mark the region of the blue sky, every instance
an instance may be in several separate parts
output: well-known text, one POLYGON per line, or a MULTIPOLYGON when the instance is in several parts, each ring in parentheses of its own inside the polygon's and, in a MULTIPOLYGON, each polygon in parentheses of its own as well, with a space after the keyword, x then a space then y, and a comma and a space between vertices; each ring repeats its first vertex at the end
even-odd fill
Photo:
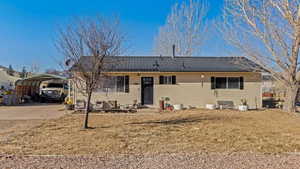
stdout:
MULTIPOLYGON (((29 67, 33 64, 38 64, 43 70, 51 68, 58 68, 56 59, 60 58, 61 54, 57 52, 53 44, 53 39, 55 39, 55 32, 59 25, 64 25, 75 16, 94 16, 100 14, 106 16, 118 15, 126 33, 128 34, 128 39, 131 46, 126 55, 152 55, 153 43, 153 39, 158 30, 159 26, 163 25, 172 5, 176 2, 181 2, 181 0, 90 0, 0 0, 0 65, 8 66, 10 64, 17 69, 21 69, 23 65, 29 67)), ((225 56, 223 42, 218 35, 211 31, 205 46, 202 48, 202 55, 211 56, 225 56)), ((210 9, 208 19, 213 20, 219 16, 222 8, 223 0, 208 0, 210 4, 210 9)))

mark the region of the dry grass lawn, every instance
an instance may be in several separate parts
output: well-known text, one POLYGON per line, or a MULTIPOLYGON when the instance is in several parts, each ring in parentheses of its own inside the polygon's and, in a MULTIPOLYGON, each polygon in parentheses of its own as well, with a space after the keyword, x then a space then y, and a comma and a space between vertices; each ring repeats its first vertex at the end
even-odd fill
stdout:
POLYGON ((90 120, 90 125, 95 129, 81 130, 83 115, 68 115, 62 118, 55 120, 50 120, 35 128, 22 134, 15 136, 8 142, 0 142, 0 153, 17 154, 48 154, 81 155, 111 153, 155 153, 178 152, 239 152, 243 151, 252 152, 275 153, 300 151, 300 116, 296 115, 287 114, 277 110, 272 110, 241 112, 229 110, 216 111, 204 110, 191 110, 182 112, 138 114, 133 115, 119 114, 91 115, 90 120))

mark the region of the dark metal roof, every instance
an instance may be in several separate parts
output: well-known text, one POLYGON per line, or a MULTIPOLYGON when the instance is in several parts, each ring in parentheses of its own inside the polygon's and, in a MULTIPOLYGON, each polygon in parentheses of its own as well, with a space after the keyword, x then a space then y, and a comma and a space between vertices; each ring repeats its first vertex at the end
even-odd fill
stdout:
MULTIPOLYGON (((250 72, 254 71, 253 67, 255 63, 243 57, 174 57, 146 56, 119 56, 117 57, 110 57, 111 64, 108 64, 106 70, 112 72, 250 72)), ((90 57, 84 56, 81 60, 81 64, 88 66, 90 57)))
POLYGON ((265 81, 274 81, 275 80, 272 76, 268 74, 269 75, 262 75, 262 80, 265 81))

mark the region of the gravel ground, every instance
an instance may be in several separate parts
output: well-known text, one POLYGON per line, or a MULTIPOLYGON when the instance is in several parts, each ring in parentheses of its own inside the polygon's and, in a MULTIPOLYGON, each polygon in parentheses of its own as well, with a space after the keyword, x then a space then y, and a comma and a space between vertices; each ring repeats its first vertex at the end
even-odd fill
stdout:
POLYGON ((285 155, 270 155, 246 153, 235 153, 231 154, 223 153, 203 153, 199 154, 176 154, 154 155, 132 156, 105 157, 85 156, 26 156, 21 157, 15 156, 0 156, 0 169, 44 169, 48 168, 55 169, 91 169, 95 168, 100 169, 164 169, 168 168, 173 169, 194 169, 198 168, 205 169, 253 169, 297 169, 300 165, 300 155, 295 154, 285 155))

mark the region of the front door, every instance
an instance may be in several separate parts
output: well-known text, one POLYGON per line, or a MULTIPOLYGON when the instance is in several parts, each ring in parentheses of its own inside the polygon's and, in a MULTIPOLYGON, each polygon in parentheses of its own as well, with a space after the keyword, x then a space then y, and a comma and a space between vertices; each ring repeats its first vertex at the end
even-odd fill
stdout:
POLYGON ((142 105, 152 105, 153 103, 153 86, 154 82, 153 77, 142 77, 141 82, 141 101, 142 105))

